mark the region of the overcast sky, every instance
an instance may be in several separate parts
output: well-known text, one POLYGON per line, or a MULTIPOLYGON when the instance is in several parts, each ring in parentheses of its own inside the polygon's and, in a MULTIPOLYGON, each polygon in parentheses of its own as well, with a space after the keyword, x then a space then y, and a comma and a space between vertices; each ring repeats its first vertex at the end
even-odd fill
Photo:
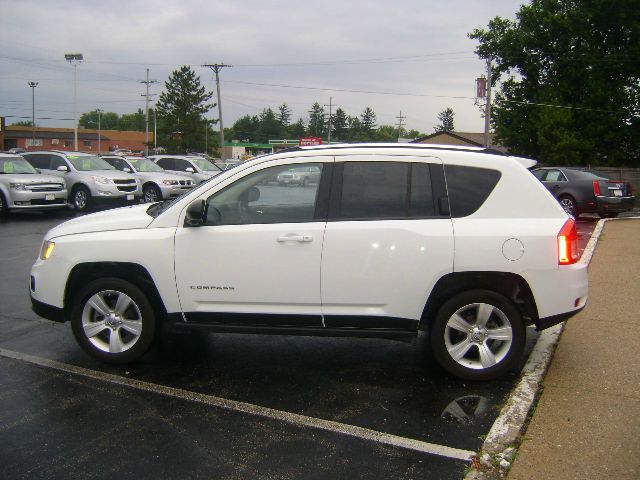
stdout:
MULTIPOLYGON (((406 127, 432 134, 438 112, 450 106, 455 112, 455 126, 458 131, 483 131, 483 121, 474 102, 475 78, 484 71, 484 64, 473 53, 477 43, 466 37, 475 27, 485 27, 494 16, 513 18, 524 0, 463 0, 446 2, 427 0, 366 1, 328 0, 322 2, 235 0, 135 0, 131 1, 61 0, 3 0, 0 21, 0 116, 5 116, 7 123, 31 119, 32 93, 27 81, 36 81, 35 97, 36 123, 41 126, 73 127, 73 71, 63 54, 81 52, 86 60, 78 67, 78 114, 98 108, 123 114, 144 108, 144 78, 149 67, 151 79, 161 82, 151 86, 151 93, 160 93, 170 73, 181 65, 191 65, 209 90, 216 91, 212 71, 199 65, 207 63, 227 63, 234 67, 222 69, 221 82, 224 126, 231 126, 241 115, 257 115, 266 106, 275 109, 285 101, 293 111, 293 121, 304 118, 314 102, 342 107, 349 115, 359 115, 368 105, 376 111, 378 124, 396 124, 401 110, 406 127)), ((217 110, 211 110, 208 118, 217 119, 217 110)))

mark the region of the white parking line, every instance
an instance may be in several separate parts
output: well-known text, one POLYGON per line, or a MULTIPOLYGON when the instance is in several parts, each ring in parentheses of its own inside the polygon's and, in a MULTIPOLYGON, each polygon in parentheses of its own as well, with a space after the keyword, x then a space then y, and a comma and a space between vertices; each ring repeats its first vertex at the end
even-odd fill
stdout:
POLYGON ((430 454, 453 459, 469 461, 475 453, 474 452, 431 443, 389 434, 370 429, 328 420, 316 418, 209 395, 122 377, 107 373, 101 372, 0 348, 0 356, 29 363, 39 366, 136 389, 212 406, 251 415, 284 422, 295 426, 311 428, 351 436, 364 440, 430 454))

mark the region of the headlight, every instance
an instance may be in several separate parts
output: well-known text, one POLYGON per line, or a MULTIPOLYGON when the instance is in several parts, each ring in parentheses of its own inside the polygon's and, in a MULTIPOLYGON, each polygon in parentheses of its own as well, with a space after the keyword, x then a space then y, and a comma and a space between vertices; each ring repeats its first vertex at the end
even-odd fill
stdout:
POLYGON ((107 184, 114 183, 114 181, 112 179, 100 176, 91 176, 91 177, 95 183, 102 184, 107 184))
POLYGON ((163 180, 163 184, 166 185, 178 185, 179 183, 179 181, 175 180, 163 180))
POLYGON ((22 191, 26 190, 26 184, 20 183, 10 183, 10 188, 16 190, 22 191))
POLYGON ((55 245, 55 243, 51 241, 48 240, 43 243, 41 252, 40 257, 43 260, 47 260, 51 255, 54 249, 55 245))

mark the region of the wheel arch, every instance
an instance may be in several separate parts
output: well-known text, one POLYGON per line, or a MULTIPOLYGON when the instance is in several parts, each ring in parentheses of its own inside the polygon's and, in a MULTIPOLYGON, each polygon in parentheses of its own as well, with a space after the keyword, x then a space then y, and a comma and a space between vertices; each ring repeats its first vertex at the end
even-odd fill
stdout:
POLYGON ((65 287, 64 304, 65 310, 70 311, 74 297, 81 288, 89 282, 100 278, 113 277, 131 282, 145 293, 149 299, 158 318, 165 318, 167 313, 166 308, 153 279, 147 269, 138 264, 125 262, 89 262, 75 265, 70 273, 65 287))
POLYGON ((73 196, 77 190, 77 189, 82 188, 86 189, 89 193, 90 198, 93 198, 92 192, 90 187, 88 185, 81 181, 74 183, 68 190, 68 194, 70 202, 71 201, 73 200, 73 196))
POLYGON ((524 278, 516 274, 508 272, 484 271, 476 272, 454 272, 441 277, 432 290, 423 310, 419 326, 419 330, 430 330, 434 318, 438 311, 447 300, 456 295, 466 291, 479 289, 492 291, 500 294, 512 301, 514 305, 521 315, 526 325, 537 323, 538 319, 536 302, 530 287, 524 278))

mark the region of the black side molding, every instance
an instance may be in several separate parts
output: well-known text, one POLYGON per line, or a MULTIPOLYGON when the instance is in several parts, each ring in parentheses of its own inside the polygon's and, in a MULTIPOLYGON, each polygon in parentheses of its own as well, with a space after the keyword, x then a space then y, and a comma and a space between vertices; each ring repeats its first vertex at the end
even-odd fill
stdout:
POLYGON ((545 329, 563 322, 563 321, 567 320, 583 310, 586 305, 578 309, 564 313, 539 319, 535 322, 536 328, 539 331, 545 329))
POLYGON ((37 315, 46 319, 51 320, 57 322, 66 322, 68 319, 66 313, 66 311, 62 308, 55 307, 36 300, 31 297, 32 309, 37 315))

